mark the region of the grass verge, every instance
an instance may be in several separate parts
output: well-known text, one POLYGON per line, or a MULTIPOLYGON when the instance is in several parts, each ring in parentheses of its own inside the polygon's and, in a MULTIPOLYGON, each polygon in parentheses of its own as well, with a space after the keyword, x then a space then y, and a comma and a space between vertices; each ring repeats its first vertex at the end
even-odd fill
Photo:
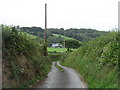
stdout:
POLYGON ((61 72, 64 72, 64 69, 58 65, 54 65, 59 69, 60 69, 61 72))

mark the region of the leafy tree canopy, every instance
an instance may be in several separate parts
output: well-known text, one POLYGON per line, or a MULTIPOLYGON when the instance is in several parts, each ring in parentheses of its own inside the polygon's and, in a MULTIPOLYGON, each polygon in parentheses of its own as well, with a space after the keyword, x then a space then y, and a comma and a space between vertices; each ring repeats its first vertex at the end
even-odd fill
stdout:
POLYGON ((65 43, 65 49, 66 47, 68 52, 70 49, 70 48, 75 49, 80 47, 81 45, 81 43, 79 41, 75 40, 66 40, 65 43))

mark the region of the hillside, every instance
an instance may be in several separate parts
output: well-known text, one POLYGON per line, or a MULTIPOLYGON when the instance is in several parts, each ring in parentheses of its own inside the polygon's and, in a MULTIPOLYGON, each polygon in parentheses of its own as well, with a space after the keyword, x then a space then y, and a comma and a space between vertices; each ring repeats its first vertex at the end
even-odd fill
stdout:
POLYGON ((23 31, 33 35, 38 36, 42 38, 44 37, 44 29, 43 29, 39 27, 21 27, 21 31, 23 31))
POLYGON ((43 56, 43 50, 44 52, 43 45, 43 41, 41 38, 37 38, 37 37, 26 33, 17 31, 14 27, 10 26, 5 26, 4 24, 2 32, 2 77, 2 87, 5 88, 21 88, 34 87, 35 84, 42 81, 47 75, 51 68, 51 60, 48 55, 47 57, 43 56))
POLYGON ((118 45, 119 36, 118 36, 117 32, 112 32, 108 34, 95 39, 88 42, 83 45, 77 50, 71 53, 65 54, 62 59, 62 61, 61 63, 66 66, 71 67, 78 71, 82 76, 83 77, 85 82, 87 83, 89 88, 118 88, 118 55, 120 51, 118 45))
MULTIPOLYGON (((69 38, 67 37, 72 38, 78 40, 81 42, 86 42, 90 40, 100 36, 108 33, 109 32, 95 30, 93 29, 76 29, 72 28, 64 30, 63 28, 58 29, 56 28, 51 28, 47 29, 48 32, 47 33, 48 37, 47 35, 48 41, 48 46, 51 46, 52 43, 59 43, 57 42, 62 43, 63 43, 63 40, 65 39, 62 38, 65 34, 65 37, 69 38), (56 39, 56 35, 61 35, 62 37, 57 37, 56 39)), ((43 29, 39 27, 21 27, 21 30, 28 33, 38 36, 42 38, 44 37, 44 29, 43 29)))
POLYGON ((63 28, 59 29, 51 28, 52 29, 48 29, 49 34, 50 33, 53 33, 68 36, 66 37, 70 37, 73 38, 82 42, 85 42, 100 36, 104 34, 108 33, 108 32, 96 30, 94 29, 87 29, 83 28, 79 29, 76 28, 72 28, 64 30, 63 28))
POLYGON ((51 34, 54 36, 64 38, 66 40, 76 40, 76 39, 68 37, 58 34, 51 34))

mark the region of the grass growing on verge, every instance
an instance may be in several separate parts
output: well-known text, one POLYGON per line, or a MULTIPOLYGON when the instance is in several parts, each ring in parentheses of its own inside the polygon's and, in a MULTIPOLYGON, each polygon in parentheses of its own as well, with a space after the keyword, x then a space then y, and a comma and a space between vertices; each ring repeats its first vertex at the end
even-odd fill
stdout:
POLYGON ((119 37, 117 33, 118 32, 112 32, 108 34, 95 39, 96 40, 92 40, 83 45, 77 50, 76 51, 69 54, 66 53, 66 54, 62 56, 66 59, 61 59, 63 60, 62 65, 68 66, 73 68, 75 69, 81 74, 85 81, 88 85, 89 88, 118 88, 118 55, 119 57, 118 52, 120 51, 118 47, 118 43, 119 37))
POLYGON ((60 69, 61 72, 64 72, 64 69, 58 65, 54 65, 59 69, 60 69))

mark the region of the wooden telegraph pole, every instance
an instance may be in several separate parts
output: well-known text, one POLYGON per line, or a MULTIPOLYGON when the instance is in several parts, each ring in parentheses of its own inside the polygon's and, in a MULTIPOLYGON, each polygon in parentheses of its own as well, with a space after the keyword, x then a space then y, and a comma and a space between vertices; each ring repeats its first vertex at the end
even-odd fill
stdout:
MULTIPOLYGON (((65 47, 65 37, 64 39, 64 49, 65 47)), ((65 35, 65 29, 64 31, 64 37, 65 35)))
POLYGON ((47 4, 45 2, 45 29, 44 38, 46 44, 47 42, 47 4))
POLYGON ((47 56, 47 4, 45 2, 45 25, 44 38, 44 56, 47 56))

